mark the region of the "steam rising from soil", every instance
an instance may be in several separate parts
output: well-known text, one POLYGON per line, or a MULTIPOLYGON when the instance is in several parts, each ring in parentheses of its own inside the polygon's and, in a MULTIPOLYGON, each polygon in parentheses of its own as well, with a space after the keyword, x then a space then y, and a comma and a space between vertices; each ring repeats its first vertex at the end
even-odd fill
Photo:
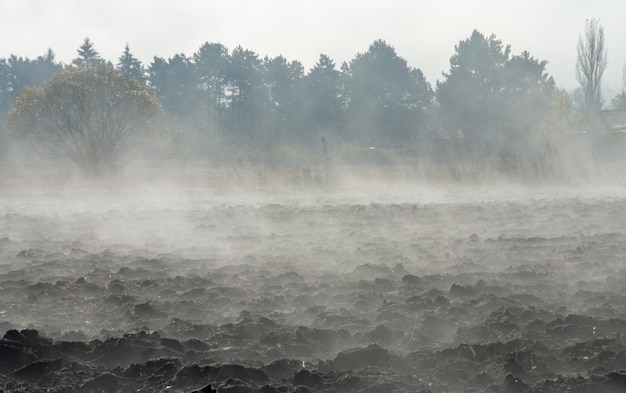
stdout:
POLYGON ((0 389, 7 391, 93 391, 268 392, 291 391, 329 392, 490 391, 623 391, 626 381, 626 299, 623 294, 626 277, 622 257, 626 252, 626 195, 622 189, 530 188, 507 184, 501 187, 457 186, 444 187, 390 182, 309 188, 260 188, 252 192, 239 188, 165 187, 147 191, 102 189, 44 192, 5 192, 0 207, 0 329, 6 333, 0 343, 0 389))

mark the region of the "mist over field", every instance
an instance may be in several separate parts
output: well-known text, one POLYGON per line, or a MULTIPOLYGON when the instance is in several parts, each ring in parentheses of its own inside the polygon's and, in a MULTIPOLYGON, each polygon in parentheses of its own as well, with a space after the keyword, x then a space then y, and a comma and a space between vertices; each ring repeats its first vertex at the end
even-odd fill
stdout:
POLYGON ((594 389, 616 393, 623 388, 625 313, 623 256, 626 251, 625 196, 623 187, 606 186, 520 185, 512 182, 432 185, 402 181, 353 179, 340 185, 205 186, 183 187, 172 182, 146 188, 136 183, 71 183, 73 188, 3 192, 0 234, 0 326, 6 333, 0 343, 0 379, 6 389, 42 391, 62 385, 97 391, 280 391, 285 388, 312 391, 467 391, 467 387, 505 390, 594 389))
POLYGON ((126 46, 116 65, 102 58, 87 37, 71 64, 57 63, 52 50, 34 60, 15 56, 0 60, 0 108, 3 119, 0 139, 0 392, 416 392, 622 392, 626 390, 626 267, 626 139, 625 92, 605 103, 598 78, 606 64, 602 24, 590 19, 579 39, 577 69, 581 88, 575 92, 560 90, 542 60, 476 30, 454 47, 449 69, 433 84, 381 39, 341 66, 325 55, 308 71, 297 60, 263 57, 251 50, 206 42, 194 54, 160 58, 145 67, 126 46))

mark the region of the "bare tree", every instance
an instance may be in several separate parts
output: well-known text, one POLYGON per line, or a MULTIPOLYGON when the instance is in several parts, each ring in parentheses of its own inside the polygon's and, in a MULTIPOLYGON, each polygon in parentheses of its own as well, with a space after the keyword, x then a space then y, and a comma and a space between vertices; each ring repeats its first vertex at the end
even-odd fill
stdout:
POLYGON ((577 50, 576 77, 581 86, 583 97, 583 110, 587 116, 596 116, 601 115, 601 109, 603 104, 603 100, 601 90, 601 80, 604 72, 607 66, 607 52, 605 45, 604 29, 598 20, 592 19, 586 21, 584 36, 580 35, 577 50))

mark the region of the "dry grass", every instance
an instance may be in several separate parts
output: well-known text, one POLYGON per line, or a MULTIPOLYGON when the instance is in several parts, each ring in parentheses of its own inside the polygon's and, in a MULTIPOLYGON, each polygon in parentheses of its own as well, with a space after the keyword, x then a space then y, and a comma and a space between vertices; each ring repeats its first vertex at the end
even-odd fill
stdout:
POLYGON ((522 184, 564 184, 575 181, 582 183, 599 179, 619 185, 626 184, 621 163, 607 163, 595 166, 571 156, 563 157, 559 150, 548 144, 538 154, 514 157, 486 154, 474 159, 461 159, 438 162, 429 157, 418 157, 404 152, 398 153, 390 149, 363 147, 355 144, 333 145, 324 140, 316 147, 304 148, 282 145, 271 148, 250 145, 217 148, 202 158, 175 157, 159 161, 133 163, 117 174, 96 179, 86 178, 80 171, 65 163, 15 157, 0 164, 0 192, 49 191, 72 189, 113 189, 126 190, 169 187, 207 189, 265 189, 288 187, 297 189, 347 187, 353 182, 364 184, 378 182, 428 184, 444 185, 449 184, 485 185, 507 181, 522 184))

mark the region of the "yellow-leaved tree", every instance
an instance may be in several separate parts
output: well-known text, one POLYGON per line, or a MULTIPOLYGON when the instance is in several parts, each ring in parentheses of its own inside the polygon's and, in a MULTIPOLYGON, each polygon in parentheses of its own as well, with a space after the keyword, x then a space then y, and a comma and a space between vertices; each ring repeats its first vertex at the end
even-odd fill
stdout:
POLYGON ((541 128, 546 135, 550 137, 557 137, 567 132, 571 132, 574 124, 572 101, 568 93, 564 89, 556 88, 553 93, 550 105, 550 111, 542 121, 541 128))
POLYGON ((160 152, 172 143, 172 135, 163 124, 163 113, 160 103, 150 88, 126 74, 105 65, 91 65, 71 68, 62 72, 38 87, 24 89, 7 116, 7 126, 10 136, 21 139, 29 138, 55 153, 67 157, 88 175, 97 176, 118 170, 132 159, 160 152))

